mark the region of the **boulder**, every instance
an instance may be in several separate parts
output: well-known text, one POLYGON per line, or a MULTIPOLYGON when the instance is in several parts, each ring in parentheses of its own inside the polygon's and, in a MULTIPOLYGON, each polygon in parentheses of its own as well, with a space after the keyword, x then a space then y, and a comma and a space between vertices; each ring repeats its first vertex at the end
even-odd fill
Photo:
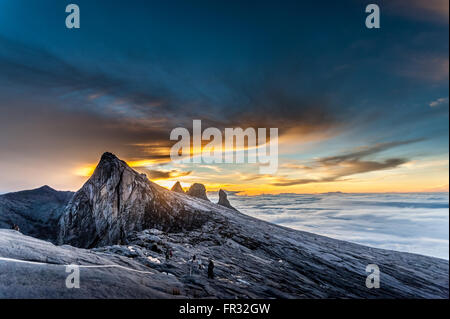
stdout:
POLYGON ((187 193, 188 195, 199 198, 209 201, 206 194, 206 189, 204 185, 199 183, 194 183, 189 189, 187 193))

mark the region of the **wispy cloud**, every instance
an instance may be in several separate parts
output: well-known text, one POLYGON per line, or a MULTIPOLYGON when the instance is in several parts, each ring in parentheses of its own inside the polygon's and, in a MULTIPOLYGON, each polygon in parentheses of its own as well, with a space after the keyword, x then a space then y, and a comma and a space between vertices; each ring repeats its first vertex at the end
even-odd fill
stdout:
POLYGON ((326 175, 316 178, 300 178, 296 179, 283 177, 278 178, 277 181, 271 184, 275 186, 286 186, 301 185, 315 183, 319 183, 341 181, 346 177, 357 174, 365 173, 382 170, 395 168, 408 162, 408 159, 400 158, 391 158, 383 160, 369 160, 365 158, 370 156, 398 146, 414 143, 423 139, 416 139, 414 140, 400 141, 384 143, 379 143, 373 146, 365 147, 344 154, 316 159, 315 161, 306 166, 299 164, 298 168, 303 169, 307 168, 309 176, 315 173, 322 175, 326 175))
POLYGON ((438 98, 438 99, 431 102, 429 104, 430 107, 435 107, 439 106, 443 104, 448 104, 449 100, 449 98, 447 97, 443 98, 438 98))
POLYGON ((391 142, 383 143, 379 143, 372 146, 368 146, 362 147, 355 151, 340 155, 328 157, 323 158, 316 161, 323 164, 337 164, 344 161, 351 160, 359 160, 364 157, 385 151, 394 147, 405 145, 421 141, 424 139, 412 139, 414 140, 400 141, 391 142))

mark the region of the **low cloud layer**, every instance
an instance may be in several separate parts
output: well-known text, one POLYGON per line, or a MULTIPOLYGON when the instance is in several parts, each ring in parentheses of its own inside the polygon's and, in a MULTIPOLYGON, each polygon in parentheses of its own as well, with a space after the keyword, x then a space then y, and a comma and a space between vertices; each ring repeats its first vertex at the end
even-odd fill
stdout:
MULTIPOLYGON (((288 227, 375 247, 416 253, 448 259, 449 255, 449 238, 448 193, 434 194, 345 194, 299 195, 295 194, 269 195, 263 195, 251 197, 229 194, 229 199, 233 206, 245 213, 264 220, 288 227)), ((217 194, 207 194, 211 200, 216 201, 217 194)))

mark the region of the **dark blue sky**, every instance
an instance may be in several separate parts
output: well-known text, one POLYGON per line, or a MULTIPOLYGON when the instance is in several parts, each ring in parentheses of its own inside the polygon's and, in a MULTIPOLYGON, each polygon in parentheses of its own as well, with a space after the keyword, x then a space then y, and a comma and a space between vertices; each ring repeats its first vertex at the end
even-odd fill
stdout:
MULTIPOLYGON (((378 144, 395 143, 370 159, 382 163, 390 159, 401 159, 401 165, 419 160, 442 160, 448 157, 448 1, 376 1, 381 9, 381 29, 366 29, 365 1, 74 1, 81 9, 81 29, 69 30, 65 28, 65 1, 4 0, 0 4, 0 103, 2 134, 0 140, 3 156, 0 163, 4 167, 16 158, 25 158, 29 152, 43 152, 38 161, 61 161, 69 155, 77 164, 92 161, 107 148, 130 160, 166 157, 149 152, 149 146, 167 146, 169 130, 179 125, 188 126, 195 117, 220 128, 233 126, 278 127, 292 147, 282 155, 286 161, 310 161, 314 158, 331 156, 378 144)), ((8 186, 1 184, 0 190, 8 186)))

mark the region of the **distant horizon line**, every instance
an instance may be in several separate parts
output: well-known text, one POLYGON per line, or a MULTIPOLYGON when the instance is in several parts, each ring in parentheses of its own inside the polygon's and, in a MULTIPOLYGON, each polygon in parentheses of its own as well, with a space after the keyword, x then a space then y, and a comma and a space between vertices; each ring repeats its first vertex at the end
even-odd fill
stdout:
MULTIPOLYGON (((230 195, 233 195, 245 197, 254 197, 264 195, 274 195, 272 196, 281 195, 315 195, 338 194, 424 194, 445 193, 449 193, 449 190, 435 191, 387 191, 375 192, 377 191, 369 192, 348 192, 338 191, 318 192, 314 193, 310 192, 301 193, 295 192, 271 193, 250 194, 246 194, 242 191, 228 190, 224 188, 220 188, 225 191, 230 195), (243 192, 244 194, 238 194, 243 192)), ((56 191, 61 192, 71 192, 75 193, 79 190, 60 190, 46 184, 35 188, 7 191, 6 192, 0 191, 0 196, 6 194, 27 191, 37 190, 41 188, 48 187, 56 191)), ((219 190, 209 191, 207 189, 206 193, 218 193, 219 190)), ((160 186, 169 190, 168 188, 160 185, 157 183, 160 186)))

